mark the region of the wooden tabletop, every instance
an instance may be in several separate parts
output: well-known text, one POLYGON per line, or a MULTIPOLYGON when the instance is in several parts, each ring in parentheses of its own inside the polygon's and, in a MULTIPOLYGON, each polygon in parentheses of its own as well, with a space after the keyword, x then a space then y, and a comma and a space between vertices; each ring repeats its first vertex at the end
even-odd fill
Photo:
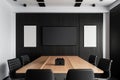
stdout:
POLYGON ((50 69, 54 72, 52 73, 67 73, 69 69, 92 69, 94 73, 103 73, 103 70, 100 69, 93 65, 81 58, 77 56, 42 56, 32 62, 24 66, 16 71, 16 73, 26 73, 27 69, 50 69), (56 65, 55 64, 55 59, 57 58, 64 58, 65 62, 65 65, 60 66, 56 65))

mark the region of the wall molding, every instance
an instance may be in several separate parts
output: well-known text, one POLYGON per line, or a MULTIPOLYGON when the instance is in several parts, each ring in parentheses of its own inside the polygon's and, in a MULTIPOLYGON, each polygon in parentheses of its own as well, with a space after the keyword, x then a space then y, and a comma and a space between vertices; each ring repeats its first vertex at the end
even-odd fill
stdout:
POLYGON ((39 7, 16 7, 15 10, 16 13, 22 13, 20 12, 25 13, 31 13, 29 12, 34 13, 104 13, 109 11, 108 8, 104 7, 94 7, 88 6, 90 7, 43 7, 45 8, 41 7, 43 8, 39 7))
POLYGON ((109 10, 113 9, 115 7, 120 4, 120 0, 118 0, 112 4, 109 8, 109 10))

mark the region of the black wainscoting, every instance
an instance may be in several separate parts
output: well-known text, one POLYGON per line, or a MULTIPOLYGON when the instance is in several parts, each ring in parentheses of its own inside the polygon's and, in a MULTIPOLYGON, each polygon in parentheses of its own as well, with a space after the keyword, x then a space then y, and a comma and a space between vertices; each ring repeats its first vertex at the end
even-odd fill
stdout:
POLYGON ((16 16, 16 56, 18 57, 22 55, 27 54, 33 59, 34 59, 42 55, 78 55, 87 60, 89 55, 92 54, 102 57, 103 50, 102 49, 102 37, 103 19, 103 14, 99 13, 93 14, 87 14, 69 13, 17 13, 16 16), (76 45, 43 45, 43 40, 42 42, 43 37, 43 33, 42 31, 43 27, 76 27, 77 29, 76 33, 77 33, 76 45), (83 25, 97 25, 97 47, 95 48, 84 48, 83 45, 83 25), (25 49, 24 44, 24 25, 37 25, 37 47, 35 48, 26 48, 25 49))
POLYGON ((119 76, 120 72, 120 5, 117 6, 111 10, 110 15, 110 57, 113 61, 112 65, 111 69, 112 67, 111 72, 112 70, 112 76, 120 79, 120 74, 119 76))

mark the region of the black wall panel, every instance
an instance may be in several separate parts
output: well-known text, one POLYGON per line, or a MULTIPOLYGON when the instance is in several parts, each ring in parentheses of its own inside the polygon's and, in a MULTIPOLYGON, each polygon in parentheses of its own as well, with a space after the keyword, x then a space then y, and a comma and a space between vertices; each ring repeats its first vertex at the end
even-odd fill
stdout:
POLYGON ((103 21, 103 19, 101 14, 88 14, 90 15, 86 14, 81 14, 80 17, 80 56, 84 58, 84 59, 88 59, 89 55, 94 54, 92 55, 97 55, 98 57, 98 59, 102 57, 103 55, 102 56, 103 51, 102 47, 103 49, 102 45, 103 47, 102 41, 103 43, 103 35, 102 37, 103 33, 103 26, 102 28, 103 24, 102 19, 103 21), (97 27, 97 47, 90 47, 92 48, 88 47, 84 47, 84 25, 96 25, 97 27))
POLYGON ((103 15, 98 13, 94 14, 87 14, 69 13, 17 13, 16 16, 16 56, 19 57, 22 55, 27 54, 32 58, 32 60, 40 56, 45 55, 78 55, 87 60, 89 54, 94 54, 98 56, 102 57, 102 35, 103 15), (43 30, 42 32, 43 27, 75 27, 77 28, 76 32, 77 34, 76 45, 43 45, 43 30), (89 24, 89 25, 93 24, 98 26, 97 35, 98 35, 97 40, 98 43, 96 44, 98 45, 97 48, 83 48, 83 28, 84 24, 89 24), (31 47, 25 48, 24 45, 24 25, 37 25, 37 47, 35 48, 29 48, 31 47))
POLYGON ((119 78, 120 80, 120 75, 119 77, 120 71, 120 42, 119 44, 120 40, 120 5, 117 6, 110 11, 110 57, 113 61, 111 69, 112 73, 112 76, 115 77, 119 78))

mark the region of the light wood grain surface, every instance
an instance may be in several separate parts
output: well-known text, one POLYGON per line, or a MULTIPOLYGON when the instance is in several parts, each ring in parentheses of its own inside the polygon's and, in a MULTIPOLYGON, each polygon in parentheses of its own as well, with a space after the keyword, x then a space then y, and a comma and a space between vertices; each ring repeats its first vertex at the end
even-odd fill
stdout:
POLYGON ((50 69, 54 72, 52 73, 67 73, 69 69, 92 69, 94 73, 103 73, 103 70, 100 69, 93 65, 81 58, 77 56, 42 56, 32 62, 24 66, 16 71, 16 73, 26 73, 27 69, 50 69), (55 59, 57 58, 64 58, 65 62, 65 63, 64 67, 63 65, 57 66, 59 65, 55 65, 55 59))

